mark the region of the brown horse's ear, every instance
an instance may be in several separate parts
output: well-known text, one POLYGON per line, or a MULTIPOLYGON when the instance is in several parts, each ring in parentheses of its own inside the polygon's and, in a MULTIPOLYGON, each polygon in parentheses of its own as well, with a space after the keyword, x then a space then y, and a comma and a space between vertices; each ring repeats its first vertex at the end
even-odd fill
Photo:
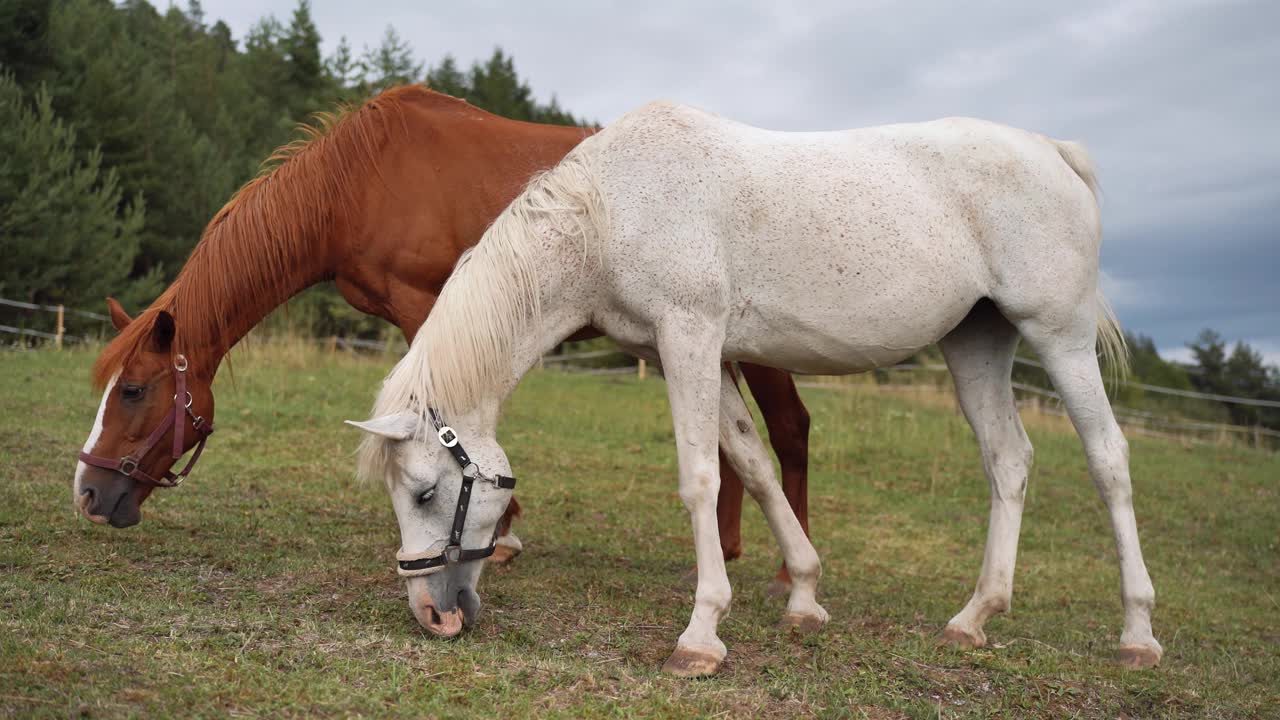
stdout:
POLYGON ((161 310, 157 314, 152 331, 152 342, 154 351, 165 353, 169 352, 176 332, 174 318, 169 312, 161 310))
POLYGON ((123 331, 132 319, 118 302, 112 297, 107 297, 106 301, 111 322, 118 331, 123 331))

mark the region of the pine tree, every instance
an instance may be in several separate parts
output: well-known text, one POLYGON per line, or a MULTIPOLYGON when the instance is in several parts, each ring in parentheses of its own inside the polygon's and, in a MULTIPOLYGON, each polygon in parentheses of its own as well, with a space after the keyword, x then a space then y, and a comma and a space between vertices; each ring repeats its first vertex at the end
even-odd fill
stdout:
POLYGON ((1152 338, 1139 334, 1126 333, 1127 344, 1130 349, 1130 365, 1133 378, 1144 383, 1164 387, 1191 390, 1192 385, 1187 372, 1180 367, 1161 358, 1152 338))
POLYGON ((140 197, 124 203, 116 172, 102 167, 103 154, 95 149, 85 153, 78 151, 75 132, 55 117, 50 94, 42 88, 35 90, 33 107, 28 104, 13 75, 0 73, 0 258, 0 296, 40 302, 62 302, 73 306, 96 305, 109 293, 121 293, 130 298, 159 292, 154 276, 130 292, 126 282, 139 249, 139 235, 144 219, 140 197))
POLYGON ((521 82, 514 68, 513 59, 505 55, 501 48, 495 48, 494 53, 485 64, 475 63, 471 69, 469 102, 496 114, 513 119, 531 121, 533 113, 532 91, 527 85, 521 82))
POLYGON ((431 69, 427 77, 427 85, 433 90, 456 97, 466 99, 470 94, 470 88, 467 82, 467 78, 457 67, 455 58, 451 54, 446 54, 439 64, 431 69))
POLYGON ((294 117, 302 117, 328 95, 330 90, 320 49, 321 37, 311 17, 309 0, 300 0, 294 11, 289 28, 279 42, 288 63, 287 81, 289 85, 290 109, 294 117))
MULTIPOLYGON (((496 48, 487 62, 473 64, 466 82, 465 99, 477 106, 499 115, 519 120, 557 124, 574 125, 579 124, 571 114, 562 110, 554 97, 549 105, 541 105, 535 101, 530 85, 520 79, 515 67, 513 58, 505 54, 501 48, 496 48)), ((460 87, 462 83, 456 81, 450 73, 457 73, 452 64, 452 58, 447 57, 436 71, 442 84, 453 83, 460 87)))
POLYGON ((340 90, 345 91, 362 80, 364 72, 360 62, 355 58, 348 38, 344 35, 340 39, 335 51, 325 62, 326 71, 340 90))
POLYGON ((423 75, 423 64, 414 60, 412 49, 399 35, 392 26, 388 25, 381 42, 377 48, 364 50, 362 61, 367 73, 365 91, 369 94, 375 94, 392 86, 419 82, 423 75))
POLYGON ((541 123, 563 125, 586 125, 593 124, 578 121, 573 115, 559 106, 557 98, 553 95, 548 105, 535 105, 533 113, 533 121, 541 123))
POLYGON ((200 0, 188 0, 188 4, 186 14, 195 28, 202 33, 205 29, 205 14, 200 0))
MULTIPOLYGON (((1226 341, 1216 331, 1206 329, 1201 332, 1196 341, 1187 345, 1196 359, 1197 371, 1192 380, 1199 391, 1255 399, 1280 400, 1280 383, 1276 381, 1280 371, 1266 366, 1261 355, 1244 342, 1238 342, 1228 356, 1226 341)), ((1244 425, 1264 424, 1270 427, 1280 427, 1280 412, 1270 409, 1227 403, 1227 407, 1233 423, 1244 425)))
POLYGON ((23 84, 34 83, 49 64, 47 37, 51 0, 4 0, 0 5, 0 66, 7 67, 16 77, 17 82, 23 84))
POLYGON ((288 80, 291 71, 283 43, 284 27, 272 16, 268 15, 253 25, 245 38, 245 52, 240 61, 250 92, 244 120, 249 132, 249 144, 246 149, 246 159, 253 158, 251 165, 256 170, 258 163, 287 138, 296 123, 289 109, 288 80))
POLYGON ((104 164, 115 170, 126 196, 143 195, 148 207, 147 222, 141 234, 142 250, 134 276, 142 277, 157 268, 177 269, 199 237, 204 225, 234 186, 228 162, 219 158, 212 141, 191 122, 177 93, 183 68, 184 16, 161 17, 145 1, 129 2, 119 8, 93 0, 70 0, 56 6, 50 22, 50 45, 56 68, 56 79, 50 86, 56 113, 75 125, 81 151, 101 148, 104 164))

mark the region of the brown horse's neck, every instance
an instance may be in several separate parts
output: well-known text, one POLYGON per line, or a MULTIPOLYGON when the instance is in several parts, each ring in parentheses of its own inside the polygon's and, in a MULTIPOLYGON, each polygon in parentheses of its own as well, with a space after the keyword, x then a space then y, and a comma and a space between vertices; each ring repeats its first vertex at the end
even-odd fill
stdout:
POLYGON ((440 291, 462 253, 477 243, 490 223, 524 187, 533 173, 550 168, 594 130, 518 122, 496 117, 456 99, 426 91, 405 96, 401 111, 406 134, 397 136, 384 154, 362 203, 353 211, 350 231, 334 237, 333 257, 342 258, 332 270, 340 292, 354 308, 394 323, 410 341, 431 310, 440 291))
POLYGON ((241 272, 219 279, 214 278, 215 269, 193 256, 175 282, 200 301, 175 304, 173 311, 178 332, 178 347, 189 359, 195 372, 212 379, 227 353, 269 314, 299 292, 326 279, 332 273, 322 238, 316 238, 313 244, 315 252, 288 253, 284 248, 263 248, 264 252, 285 259, 277 269, 263 263, 243 263, 241 272))
POLYGON ((104 353, 94 371, 100 382, 144 344, 158 311, 166 310, 175 318, 177 350, 186 354, 195 372, 211 380, 226 353, 274 309, 300 291, 323 280, 334 279, 345 298, 357 309, 389 320, 411 337, 426 317, 461 253, 477 243, 491 220, 516 196, 533 173, 551 167, 592 131, 509 121, 415 85, 388 91, 315 133, 311 139, 280 149, 274 158, 281 161, 274 170, 249 182, 214 218, 174 283, 104 353))
MULTIPOLYGON (((383 139, 360 117, 334 125, 328 133, 276 153, 284 161, 270 173, 252 180, 215 216, 174 283, 152 306, 167 309, 175 318, 177 349, 187 355, 196 372, 211 379, 227 353, 272 311, 299 292, 333 275, 332 238, 349 225, 348 217, 355 202, 348 186, 368 183, 383 139)), ((366 108, 359 115, 373 112, 366 108)))

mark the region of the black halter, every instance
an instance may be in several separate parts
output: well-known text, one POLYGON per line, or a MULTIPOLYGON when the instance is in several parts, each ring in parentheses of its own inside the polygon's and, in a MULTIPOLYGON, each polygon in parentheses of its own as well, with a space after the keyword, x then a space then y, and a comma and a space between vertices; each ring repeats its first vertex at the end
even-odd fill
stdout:
POLYGON ((448 450, 462 469, 462 483, 448 543, 442 552, 428 555, 416 554, 410 556, 397 552, 398 574, 408 577, 430 574, 448 565, 487 558, 494 553, 496 546, 496 533, 486 548, 462 550, 461 541, 474 482, 478 480, 491 483, 498 489, 515 489, 516 478, 501 475, 487 476, 483 474, 462 447, 455 431, 444 423, 434 408, 429 408, 429 417, 442 446, 448 450))

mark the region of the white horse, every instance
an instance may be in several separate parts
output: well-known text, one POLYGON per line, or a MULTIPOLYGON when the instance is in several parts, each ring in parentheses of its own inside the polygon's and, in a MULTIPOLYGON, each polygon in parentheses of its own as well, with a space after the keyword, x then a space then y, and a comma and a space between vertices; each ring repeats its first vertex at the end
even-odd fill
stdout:
POLYGON ((481 556, 510 493, 491 473, 510 472, 506 457, 494 439, 500 404, 544 353, 582 326, 595 326, 632 353, 662 360, 677 440, 680 495, 692 518, 698 574, 693 615, 664 669, 684 676, 713 673, 727 654, 716 630, 732 599, 717 536, 718 444, 764 511, 794 581, 783 622, 813 630, 828 619, 815 597, 820 561, 787 505, 746 406, 721 361, 747 361, 804 373, 857 373, 897 362, 940 341, 964 412, 977 437, 992 493, 988 542, 975 593, 942 633, 944 641, 969 648, 985 644, 984 622, 1010 605, 1016 548, 1032 448, 1022 427, 1009 381, 1019 336, 1038 351, 1082 439, 1093 479, 1110 512, 1121 568, 1124 620, 1119 659, 1130 666, 1154 666, 1163 653, 1150 628, 1155 595, 1140 550, 1131 497, 1127 445, 1105 396, 1096 347, 1124 366, 1124 341, 1098 286, 1100 231, 1094 172, 1082 146, 983 121, 956 119, 837 132, 779 133, 749 127, 691 108, 656 102, 633 112, 578 147, 558 166, 532 182, 460 263, 409 351, 384 382, 362 445, 361 473, 386 479, 402 533, 401 563, 414 613, 429 631, 450 637, 475 619, 481 556), (471 454, 455 458, 444 448, 455 430, 471 454))

